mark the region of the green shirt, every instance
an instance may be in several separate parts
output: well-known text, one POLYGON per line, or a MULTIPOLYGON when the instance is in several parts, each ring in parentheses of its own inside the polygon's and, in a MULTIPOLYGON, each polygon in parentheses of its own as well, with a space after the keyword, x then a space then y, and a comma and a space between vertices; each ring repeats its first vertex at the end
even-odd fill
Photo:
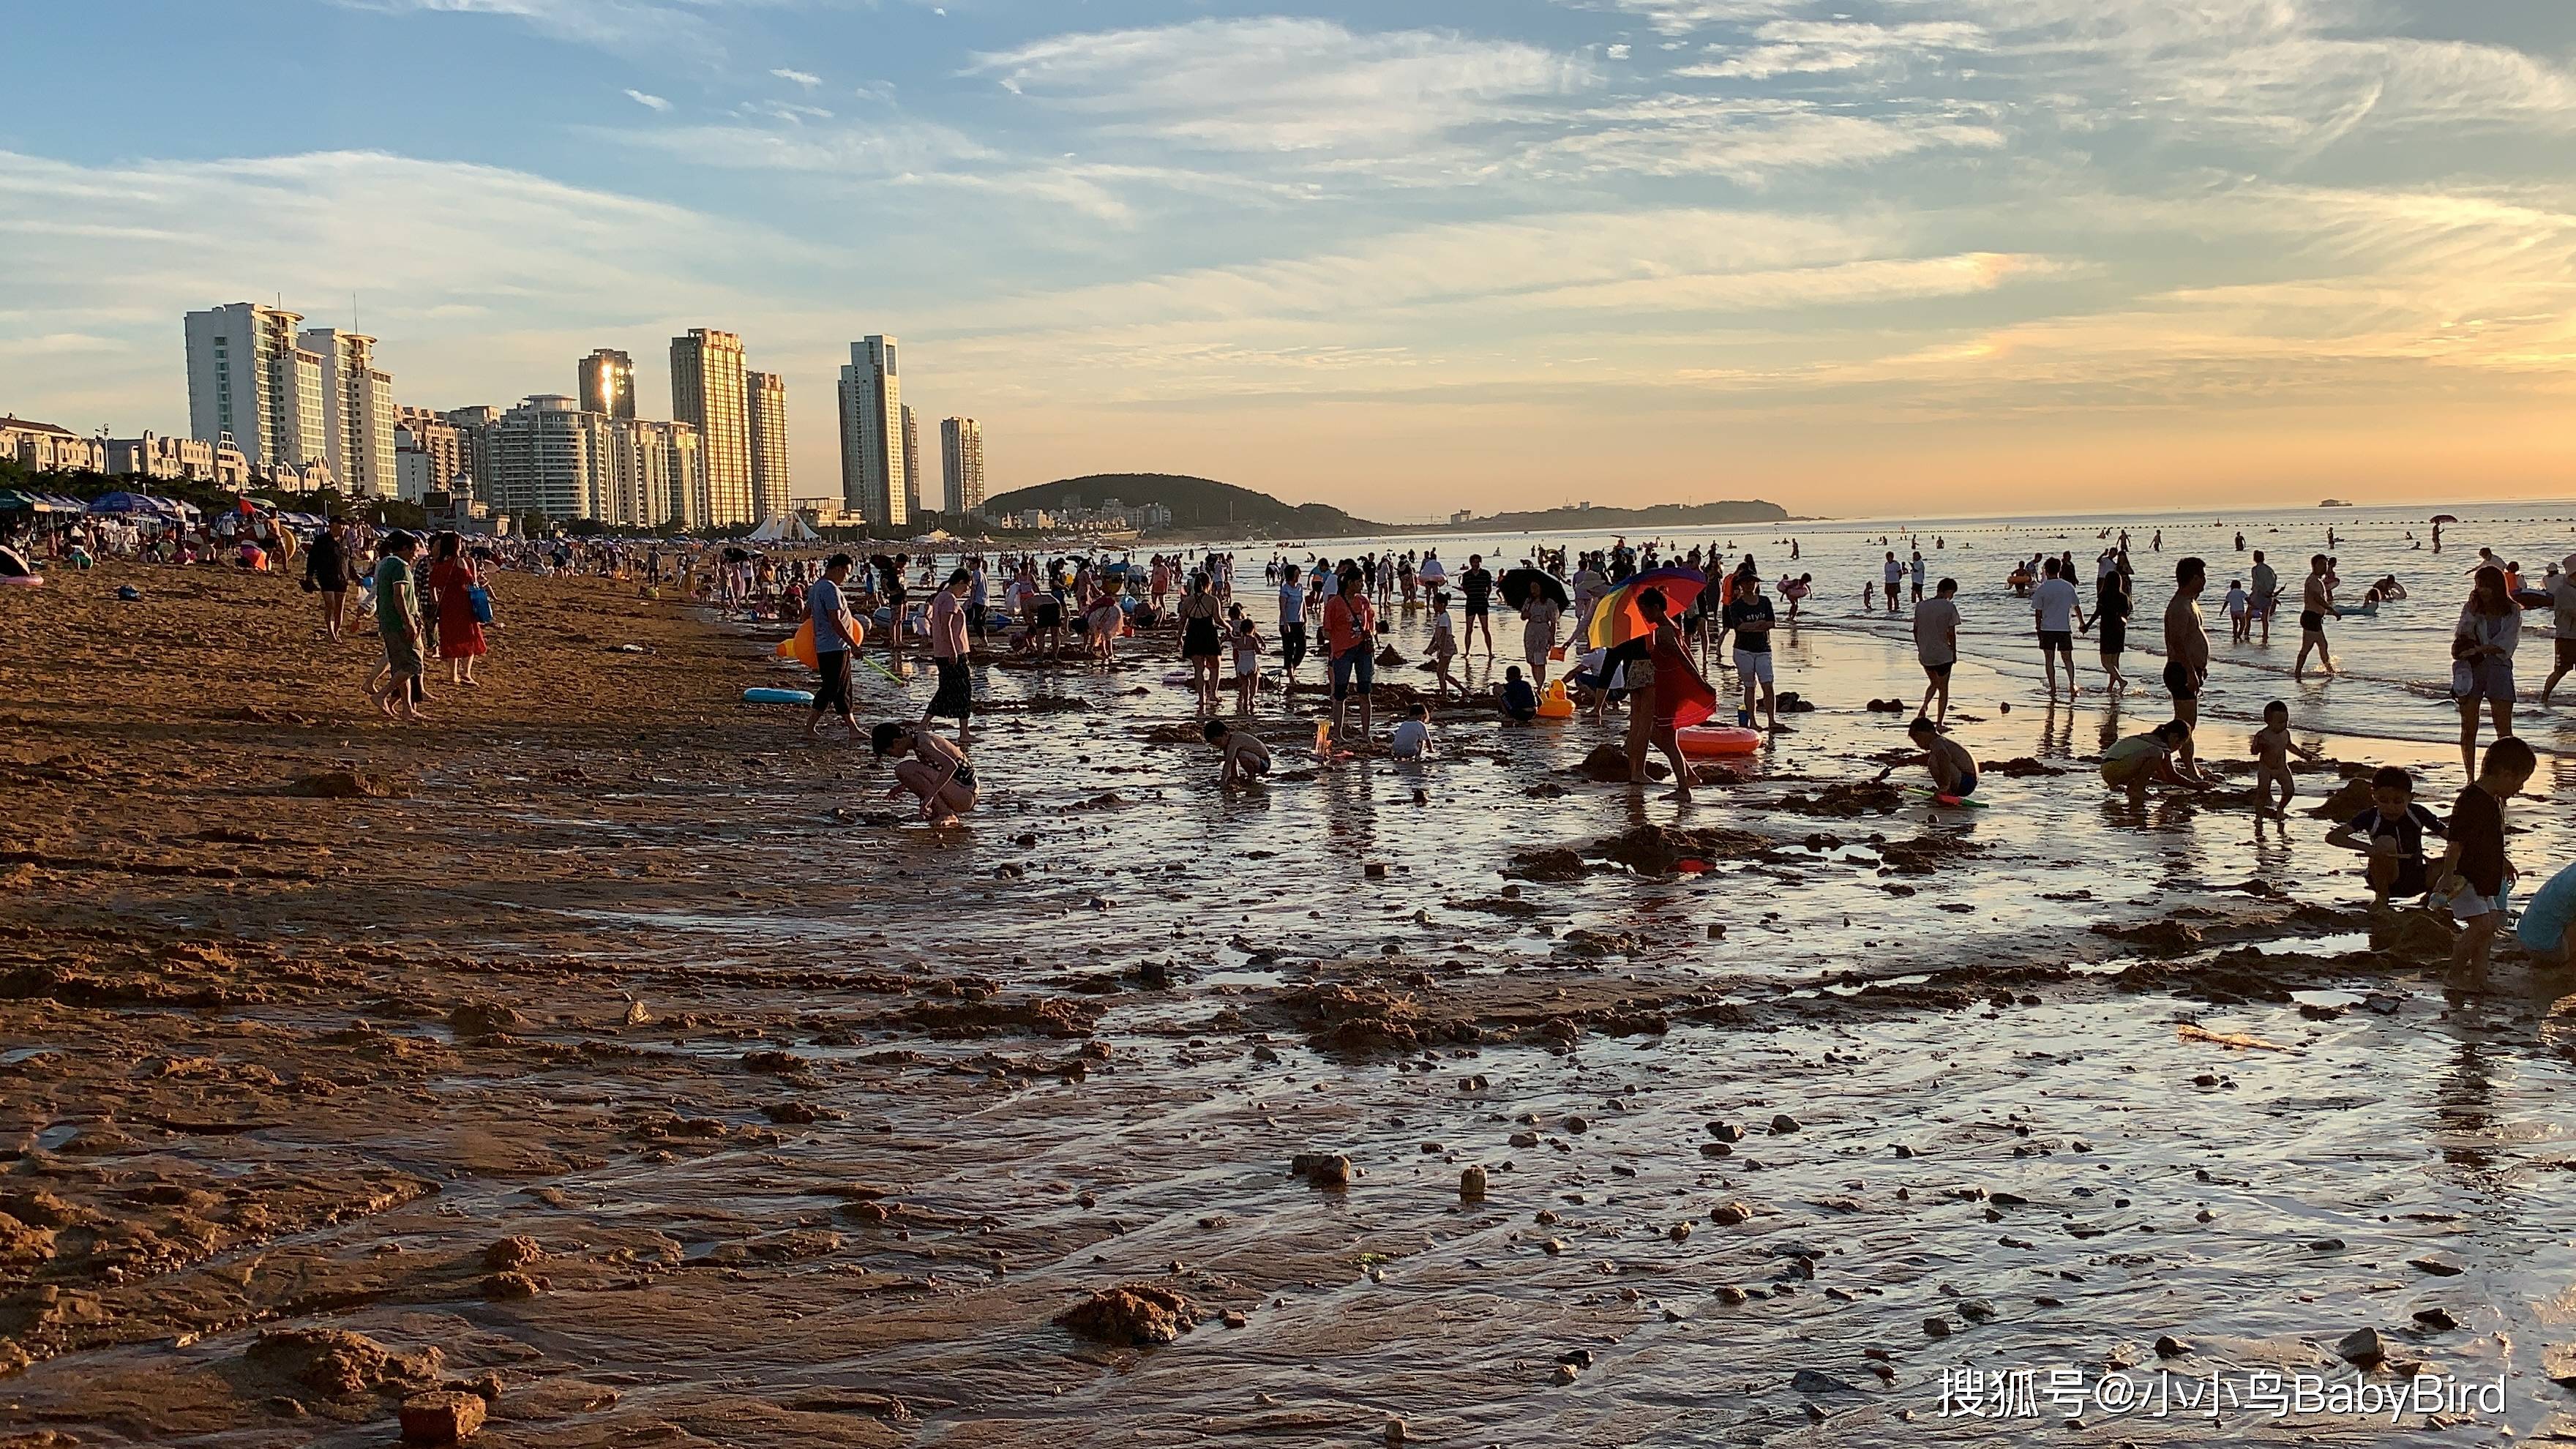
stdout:
POLYGON ((410 633, 416 613, 414 577, 410 565, 398 555, 388 553, 377 564, 374 576, 374 594, 378 625, 381 633, 398 635, 410 633))

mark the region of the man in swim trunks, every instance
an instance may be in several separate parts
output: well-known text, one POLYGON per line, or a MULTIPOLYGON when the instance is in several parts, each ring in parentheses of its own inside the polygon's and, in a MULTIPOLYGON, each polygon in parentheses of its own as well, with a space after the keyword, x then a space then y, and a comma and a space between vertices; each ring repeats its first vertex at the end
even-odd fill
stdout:
POLYGON ((2261 627, 2261 644, 2268 646, 2269 622, 2276 608, 2280 589, 2277 571, 2265 561, 2265 551, 2254 550, 2249 575, 2251 586, 2249 602, 2251 620, 2261 627))
POLYGON ((1471 554, 1468 568, 1460 577, 1460 588, 1464 598, 1465 634, 1462 644, 1463 651, 1472 652, 1476 635, 1481 631, 1489 660, 1493 655, 1493 644, 1490 626, 1490 602, 1495 580, 1491 572, 1483 567, 1481 555, 1471 554))
POLYGON ((2173 703, 2174 721, 2184 727, 2178 743, 2181 773, 2196 775, 2193 738, 2199 718, 2199 696, 2208 674, 2209 644, 2196 602, 2206 584, 2205 564, 2196 555, 2179 560, 2176 566, 2177 587, 2164 615, 2164 638, 2167 661, 2163 677, 2173 703))
POLYGON ((2081 610, 2080 597, 2072 580, 2065 577, 2062 561, 2052 557, 2043 564, 2043 579, 2032 594, 2033 611, 2044 664, 2049 696, 2055 699, 2058 661, 2063 658, 2067 677, 2067 697, 2072 701, 2079 692, 2071 645, 2075 630, 2090 627, 2081 610))
POLYGON ((2339 620, 2343 614, 2333 605, 2329 558, 2324 553, 2312 556, 2311 574, 2304 580, 2301 618, 2302 642, 2293 670, 2293 680, 2303 678, 2304 666, 2312 650, 2317 654, 2324 673, 2329 676, 2339 673, 2332 660, 2325 631, 2325 620, 2328 614, 2339 620))
POLYGON ((1960 615, 1955 599, 1958 587, 1955 578, 1941 579, 1934 598, 1917 607, 1913 627, 1919 661, 1929 681, 1920 712, 1929 716, 1937 726, 1945 721, 1951 675, 1958 657, 1957 635, 1960 615))

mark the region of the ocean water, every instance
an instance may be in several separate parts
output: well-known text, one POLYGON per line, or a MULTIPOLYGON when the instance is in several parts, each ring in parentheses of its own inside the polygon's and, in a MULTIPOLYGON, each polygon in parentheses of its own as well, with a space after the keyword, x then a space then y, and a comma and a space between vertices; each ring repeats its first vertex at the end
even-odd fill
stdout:
MULTIPOLYGON (((1808 628, 1883 638, 1901 665, 1870 680, 1911 699, 1920 697, 1921 676, 1911 665, 1910 606, 1896 614, 1862 607, 1862 586, 1877 581, 1884 550, 1923 549, 1928 586, 1946 575, 1960 581, 1963 661, 1953 700, 1969 700, 1971 682, 1990 685, 1999 698, 2041 704, 2044 678, 2028 602, 2010 592, 2007 575, 2035 552, 2074 552, 2084 607, 2092 609, 2094 558, 2126 530, 2137 582, 2125 667, 2132 704, 2162 706, 2161 616, 2179 559, 2199 555, 2209 568, 2202 612, 2212 639, 2212 676, 2204 700, 2204 719, 2255 722, 2270 699, 2284 699, 2302 731, 2428 743, 2457 740, 2458 717, 2449 695, 2449 645, 2482 545, 2523 566, 2526 586, 2537 587, 2548 565, 2576 550, 2576 500, 2506 504, 1920 519, 1883 518, 1718 527, 1662 537, 1677 550, 1715 546, 1733 563, 1751 550, 1770 589, 1785 575, 1812 574, 1814 592, 1799 611, 1808 628), (2298 588, 2313 553, 2336 557, 2340 604, 2352 611, 2371 582, 2393 574, 2411 595, 2368 617, 2329 620, 2328 638, 2341 676, 2291 680, 2298 649, 2298 588), (2282 576, 2283 604, 2268 642, 2230 643, 2223 602, 2230 580, 2248 579, 2257 548, 2282 576), (2442 511, 2460 516, 2433 553, 2429 518, 2442 511)), ((1436 550, 1455 575, 1472 552, 1509 567, 1542 546, 1581 551, 1648 537, 1618 529, 1544 535, 1413 532, 1361 539, 1307 541, 1294 548, 1240 545, 1239 588, 1275 550, 1303 564, 1317 554, 1340 558, 1386 549, 1436 550)), ((2576 707, 2541 712, 2536 698, 2553 660, 2549 612, 2528 612, 2517 664, 2517 731, 2543 750, 2576 746, 2576 707)), ((1777 634, 1782 688, 1834 703, 1864 684, 1822 672, 1792 629, 1777 634)), ((2104 683, 2094 636, 2081 636, 2075 653, 2088 697, 2104 683)), ((1395 620, 1398 647, 1427 637, 1426 612, 1395 620)), ((1502 650, 1517 653, 1517 622, 1502 650)))

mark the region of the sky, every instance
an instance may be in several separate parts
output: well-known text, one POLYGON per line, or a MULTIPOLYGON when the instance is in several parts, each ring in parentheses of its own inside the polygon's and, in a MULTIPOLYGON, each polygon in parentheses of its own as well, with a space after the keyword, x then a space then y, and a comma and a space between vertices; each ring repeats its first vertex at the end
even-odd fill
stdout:
POLYGON ((256 298, 374 334, 401 403, 446 408, 573 390, 575 359, 601 345, 634 354, 645 413, 667 416, 667 339, 695 325, 731 329, 788 387, 796 497, 838 495, 834 377, 857 337, 894 334, 931 469, 941 416, 981 418, 993 491, 1102 470, 1191 472, 1392 522, 1510 508, 1766 497, 1804 514, 1859 515, 2576 496, 2576 5, 2553 0, 1277 0, 130 0, 21 7, 0 115, 0 410, 80 429, 186 431, 182 313, 256 298))

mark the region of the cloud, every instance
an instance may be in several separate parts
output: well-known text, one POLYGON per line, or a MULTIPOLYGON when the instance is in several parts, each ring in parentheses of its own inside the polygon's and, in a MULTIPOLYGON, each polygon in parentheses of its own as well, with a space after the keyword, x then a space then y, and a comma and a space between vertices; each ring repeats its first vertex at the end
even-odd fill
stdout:
POLYGON ((1225 151, 1384 151, 1505 115, 1514 101, 1567 94, 1591 83, 1585 63, 1522 42, 1476 40, 1450 32, 1416 30, 1362 34, 1330 20, 1270 17, 1238 20, 1205 19, 1159 28, 1065 35, 977 58, 969 73, 994 75, 1007 90, 1062 111, 1096 119, 1111 131, 1225 151))
POLYGON ((1583 126, 1562 137, 1530 147, 1516 164, 1538 176, 1721 176, 1746 184, 1760 184, 1785 171, 1860 166, 1933 149, 1992 149, 2005 143, 2002 132, 1978 118, 1961 114, 1872 116, 1828 109, 1809 101, 1720 99, 1666 93, 1585 113, 1583 126))
POLYGON ((1983 50, 1987 45, 1987 34, 1978 26, 1956 22, 1918 22, 1890 25, 1850 22, 1772 21, 1754 30, 1755 45, 1739 47, 1711 46, 1710 51, 1726 52, 1728 58, 1678 70, 1677 75, 1693 77, 1763 79, 1790 73, 1826 73, 1882 69, 1912 59, 1945 52, 1983 50))
POLYGON ((1799 0, 1565 0, 1581 8, 1622 12, 1642 18, 1653 29, 1665 35, 1682 35, 1717 24, 1736 23, 1786 14, 1802 8, 1799 0))
MULTIPOLYGON (((677 0, 329 0, 344 8, 391 14, 421 13, 512 18, 547 36, 633 58, 664 62, 681 55, 706 64, 722 54, 724 37, 720 28, 709 24, 704 13, 708 5, 677 0)), ((719 6, 728 0, 710 0, 719 6)))
POLYGON ((787 68, 773 68, 769 72, 770 76, 798 85, 810 91, 822 85, 822 77, 811 73, 787 68))
POLYGON ((631 88, 624 91, 626 96, 640 105, 657 112, 669 112, 672 108, 672 103, 661 96, 645 93, 631 88))

